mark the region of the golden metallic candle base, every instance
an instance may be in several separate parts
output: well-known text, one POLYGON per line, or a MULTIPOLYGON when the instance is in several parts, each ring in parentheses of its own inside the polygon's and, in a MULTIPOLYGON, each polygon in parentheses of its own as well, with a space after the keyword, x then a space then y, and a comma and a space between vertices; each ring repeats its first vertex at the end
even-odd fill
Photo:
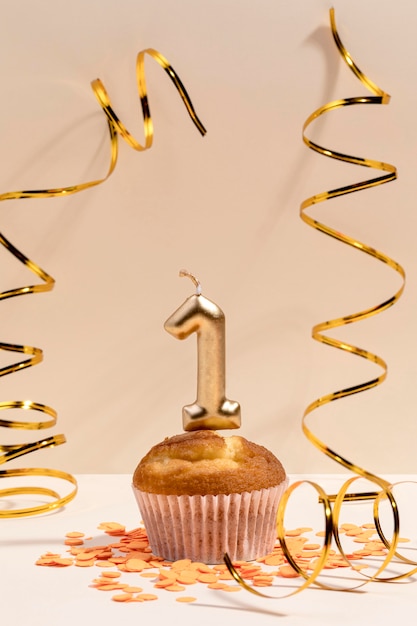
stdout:
POLYGON ((240 428, 241 424, 240 406, 238 402, 232 401, 225 399, 222 405, 214 412, 209 412, 206 408, 201 406, 197 403, 183 407, 182 415, 183 419, 183 427, 185 431, 202 430, 219 430, 240 428))

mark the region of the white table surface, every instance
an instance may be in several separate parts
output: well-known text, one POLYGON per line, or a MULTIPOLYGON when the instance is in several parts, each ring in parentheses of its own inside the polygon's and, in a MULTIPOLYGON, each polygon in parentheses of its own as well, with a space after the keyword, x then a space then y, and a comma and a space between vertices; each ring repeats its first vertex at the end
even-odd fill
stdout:
MULTIPOLYGON (((112 592, 101 592, 89 586, 93 578, 103 571, 95 567, 81 568, 73 566, 63 568, 41 567, 34 565, 37 558, 47 551, 57 552, 65 556, 64 534, 69 531, 82 531, 96 543, 110 543, 110 538, 97 528, 100 522, 115 521, 126 525, 128 530, 139 526, 140 517, 131 489, 131 477, 127 475, 79 475, 79 494, 65 509, 48 515, 0 520, 0 614, 4 625, 70 625, 91 620, 103 626, 119 623, 161 623, 165 620, 185 626, 197 623, 201 626, 232 623, 241 626, 248 624, 332 625, 415 624, 417 608, 416 577, 393 583, 370 582, 359 591, 350 593, 309 588, 291 597, 267 600, 258 598, 242 589, 236 594, 209 589, 201 582, 188 587, 182 595, 194 596, 197 600, 189 605, 176 602, 177 593, 154 589, 152 579, 138 578, 138 574, 122 573, 122 582, 141 586, 144 591, 157 594, 158 601, 135 603, 118 603, 111 600, 112 592)), ((318 531, 323 524, 323 512, 312 489, 310 499, 316 503, 305 507, 294 499, 294 510, 289 508, 286 528, 303 523, 318 531)), ((344 483, 341 475, 291 476, 291 482, 301 479, 315 480, 330 493, 335 491, 344 483)), ((417 527, 411 520, 417 520, 417 498, 401 498, 400 518, 405 520, 406 530, 417 527)), ((369 504, 353 503, 344 521, 365 524, 369 504)), ((272 595, 281 595, 295 582, 277 578, 276 586, 260 590, 272 595)), ((417 480, 416 476, 389 476, 390 481, 417 480)))

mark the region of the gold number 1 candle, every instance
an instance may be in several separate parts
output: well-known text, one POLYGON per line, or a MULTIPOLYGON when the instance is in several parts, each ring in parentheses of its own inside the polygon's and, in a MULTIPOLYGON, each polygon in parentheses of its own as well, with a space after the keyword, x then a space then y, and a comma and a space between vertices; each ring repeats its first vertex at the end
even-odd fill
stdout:
POLYGON ((197 382, 197 397, 194 403, 183 407, 183 430, 190 431, 200 429, 209 429, 214 430, 239 428, 241 424, 240 407, 238 402, 227 399, 225 395, 225 317, 223 311, 214 303, 202 295, 199 281, 192 274, 182 269, 179 276, 189 276, 196 286, 196 293, 189 297, 165 322, 164 327, 174 337, 182 340, 188 338, 193 332, 197 334, 198 371, 197 382))

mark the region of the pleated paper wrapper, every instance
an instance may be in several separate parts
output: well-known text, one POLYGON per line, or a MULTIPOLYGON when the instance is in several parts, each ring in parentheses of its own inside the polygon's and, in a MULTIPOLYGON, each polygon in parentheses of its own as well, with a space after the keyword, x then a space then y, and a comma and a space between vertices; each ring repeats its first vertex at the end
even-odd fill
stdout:
POLYGON ((153 494, 141 491, 133 486, 133 490, 144 522, 152 552, 156 555, 170 561, 174 561, 186 558, 208 564, 222 563, 226 552, 232 560, 254 560, 271 552, 276 542, 276 517, 279 501, 288 484, 288 478, 281 483, 271 488, 227 495, 169 495, 153 494))

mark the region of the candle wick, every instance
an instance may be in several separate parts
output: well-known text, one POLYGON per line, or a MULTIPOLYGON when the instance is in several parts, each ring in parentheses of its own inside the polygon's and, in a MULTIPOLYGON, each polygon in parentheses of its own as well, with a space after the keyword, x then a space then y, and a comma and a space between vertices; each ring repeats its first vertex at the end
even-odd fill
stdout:
POLYGON ((192 274, 186 270, 184 269, 183 269, 179 271, 179 276, 182 277, 189 277, 192 281, 196 287, 196 293, 197 295, 201 295, 202 289, 201 290, 201 285, 198 279, 192 274))

